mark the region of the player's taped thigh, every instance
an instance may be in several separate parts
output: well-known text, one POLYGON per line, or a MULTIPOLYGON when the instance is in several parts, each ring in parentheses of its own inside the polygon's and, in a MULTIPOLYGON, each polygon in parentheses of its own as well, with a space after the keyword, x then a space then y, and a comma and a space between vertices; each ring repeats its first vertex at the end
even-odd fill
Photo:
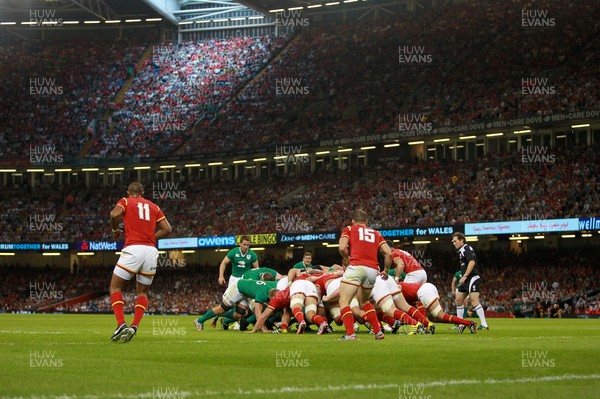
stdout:
POLYGON ((379 306, 381 310, 385 313, 387 313, 390 308, 391 310, 392 306, 395 306, 393 301, 391 297, 389 296, 387 296, 383 301, 379 303, 379 306))
POLYGON ((298 307, 303 307, 304 305, 304 297, 292 297, 290 301, 290 308, 293 309, 297 308, 298 307))
POLYGON ((443 312, 438 300, 437 306, 436 304, 431 310, 427 310, 429 314, 430 314, 437 318, 440 312, 443 312))
POLYGON ((317 305, 315 304, 310 304, 305 306, 305 314, 312 312, 316 313, 317 309, 317 305))
POLYGON ((337 307, 330 308, 330 314, 333 319, 334 319, 338 318, 341 314, 341 310, 339 306, 335 306, 337 307))
POLYGON ((229 304, 224 300, 222 300, 220 304, 221 307, 225 312, 228 311, 232 309, 234 305, 233 304, 229 304))

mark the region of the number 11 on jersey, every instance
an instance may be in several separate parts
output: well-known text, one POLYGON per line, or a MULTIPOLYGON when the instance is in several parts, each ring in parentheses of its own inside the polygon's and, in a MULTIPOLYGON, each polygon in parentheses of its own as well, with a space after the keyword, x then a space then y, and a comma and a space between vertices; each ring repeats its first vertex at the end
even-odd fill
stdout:
POLYGON ((149 204, 145 203, 146 204, 138 203, 137 205, 139 213, 139 218, 143 220, 150 221, 150 215, 149 204))

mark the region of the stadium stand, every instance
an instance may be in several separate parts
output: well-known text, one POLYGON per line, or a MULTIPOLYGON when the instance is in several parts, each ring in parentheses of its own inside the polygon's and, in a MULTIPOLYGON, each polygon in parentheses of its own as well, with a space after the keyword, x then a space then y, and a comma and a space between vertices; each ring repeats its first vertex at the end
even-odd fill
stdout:
MULTIPOLYGON (((235 234, 241 230, 252 233, 318 231, 339 231, 346 223, 348 204, 359 205, 372 210, 372 225, 377 228, 414 225, 455 224, 480 221, 519 220, 536 215, 545 219, 594 216, 600 213, 600 184, 598 180, 600 153, 596 147, 581 146, 556 151, 553 164, 533 166, 521 162, 521 153, 489 154, 474 162, 384 162, 362 170, 363 177, 357 181, 356 171, 338 170, 286 177, 274 175, 268 179, 256 180, 250 190, 247 181, 180 180, 177 187, 186 194, 184 198, 161 198, 161 192, 152 188, 157 181, 142 182, 146 185, 146 197, 156 202, 164 209, 174 227, 174 234, 179 237, 235 234), (417 185, 421 187, 416 198, 403 191, 417 185), (280 223, 295 219, 298 223, 280 223)), ((0 200, 3 209, 9 210, 0 216, 7 226, 0 234, 0 239, 67 241, 83 239, 110 239, 110 231, 105 227, 110 209, 125 192, 125 187, 95 188, 41 185, 32 194, 30 186, 24 184, 0 200), (29 219, 39 214, 54 214, 62 229, 49 231, 41 238, 29 219), (24 195, 31 195, 31 201, 25 200, 24 195)))

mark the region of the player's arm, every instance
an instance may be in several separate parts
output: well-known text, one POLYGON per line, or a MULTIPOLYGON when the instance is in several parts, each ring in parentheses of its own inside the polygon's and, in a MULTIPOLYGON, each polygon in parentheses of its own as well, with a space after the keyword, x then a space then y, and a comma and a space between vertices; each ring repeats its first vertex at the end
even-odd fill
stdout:
POLYGON ((170 236, 172 232, 172 228, 170 224, 167 220, 168 219, 164 218, 158 222, 157 226, 157 230, 155 234, 155 236, 157 240, 170 236))
POLYGON ((293 268, 288 271, 288 286, 292 286, 291 285, 296 277, 298 276, 301 271, 301 269, 297 269, 293 268))
POLYGON ((452 282, 451 285, 451 290, 452 296, 454 296, 456 292, 456 284, 457 280, 456 276, 453 276, 452 282))
POLYGON ((113 239, 117 240, 121 237, 123 232, 119 227, 119 223, 122 219, 122 216, 125 210, 122 205, 118 204, 110 211, 110 221, 113 237, 113 239))
POLYGON ((393 263, 395 266, 395 271, 396 269, 395 276, 395 280, 398 282, 400 280, 402 273, 404 270, 405 265, 403 261, 400 256, 397 256, 394 260, 393 258, 393 263))
POLYGON ((283 278, 284 276, 277 272, 276 271, 276 275, 275 280, 279 280, 283 278))
POLYGON ((459 284, 462 285, 467 279, 474 268, 475 266, 475 262, 474 260, 470 260, 468 263, 467 268, 463 276, 461 277, 460 282, 459 284))
POLYGON ((264 332, 268 332, 268 331, 265 326, 265 324, 268 319, 272 314, 273 312, 273 308, 269 307, 263 312, 260 314, 260 318, 257 314, 257 320, 251 333, 254 333, 260 330, 264 332))
POLYGON ((382 275, 383 280, 387 279, 391 265, 392 265, 392 256, 391 251, 388 244, 384 241, 383 242, 379 247, 380 252, 383 254, 384 258, 384 271, 382 275))
POLYGON ((259 268, 259 265, 258 260, 254 261, 252 264, 252 268, 255 269, 259 268))
POLYGON ((222 261, 219 267, 219 274, 218 283, 225 286, 226 282, 224 275, 226 267, 232 261, 227 257, 229 256, 225 256, 222 261))
POLYGON ((325 302, 334 303, 339 300, 339 288, 338 288, 329 296, 326 295, 322 297, 322 301, 325 302))
POLYGON ((348 246, 349 240, 348 236, 342 235, 344 236, 340 237, 339 244, 339 253, 341 254, 342 258, 342 265, 346 267, 349 263, 349 248, 348 246))

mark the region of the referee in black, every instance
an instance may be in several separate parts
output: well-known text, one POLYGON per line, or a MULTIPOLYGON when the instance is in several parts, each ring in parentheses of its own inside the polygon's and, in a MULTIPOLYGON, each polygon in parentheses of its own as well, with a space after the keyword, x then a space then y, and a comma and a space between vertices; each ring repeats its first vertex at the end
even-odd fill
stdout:
MULTIPOLYGON (((477 268, 477 258, 475 252, 471 246, 466 243, 466 238, 463 233, 455 232, 452 236, 452 243, 459 256, 460 268, 462 276, 458 284, 458 292, 456 296, 456 306, 458 315, 462 315, 464 311, 464 301, 467 296, 470 296, 470 300, 474 310, 477 314, 480 320, 479 330, 490 330, 485 317, 483 308, 479 301, 479 290, 480 278, 477 268)), ((476 324, 474 323, 469 326, 471 333, 476 333, 476 324)), ((460 334, 465 330, 465 325, 459 325, 457 330, 460 334)))

